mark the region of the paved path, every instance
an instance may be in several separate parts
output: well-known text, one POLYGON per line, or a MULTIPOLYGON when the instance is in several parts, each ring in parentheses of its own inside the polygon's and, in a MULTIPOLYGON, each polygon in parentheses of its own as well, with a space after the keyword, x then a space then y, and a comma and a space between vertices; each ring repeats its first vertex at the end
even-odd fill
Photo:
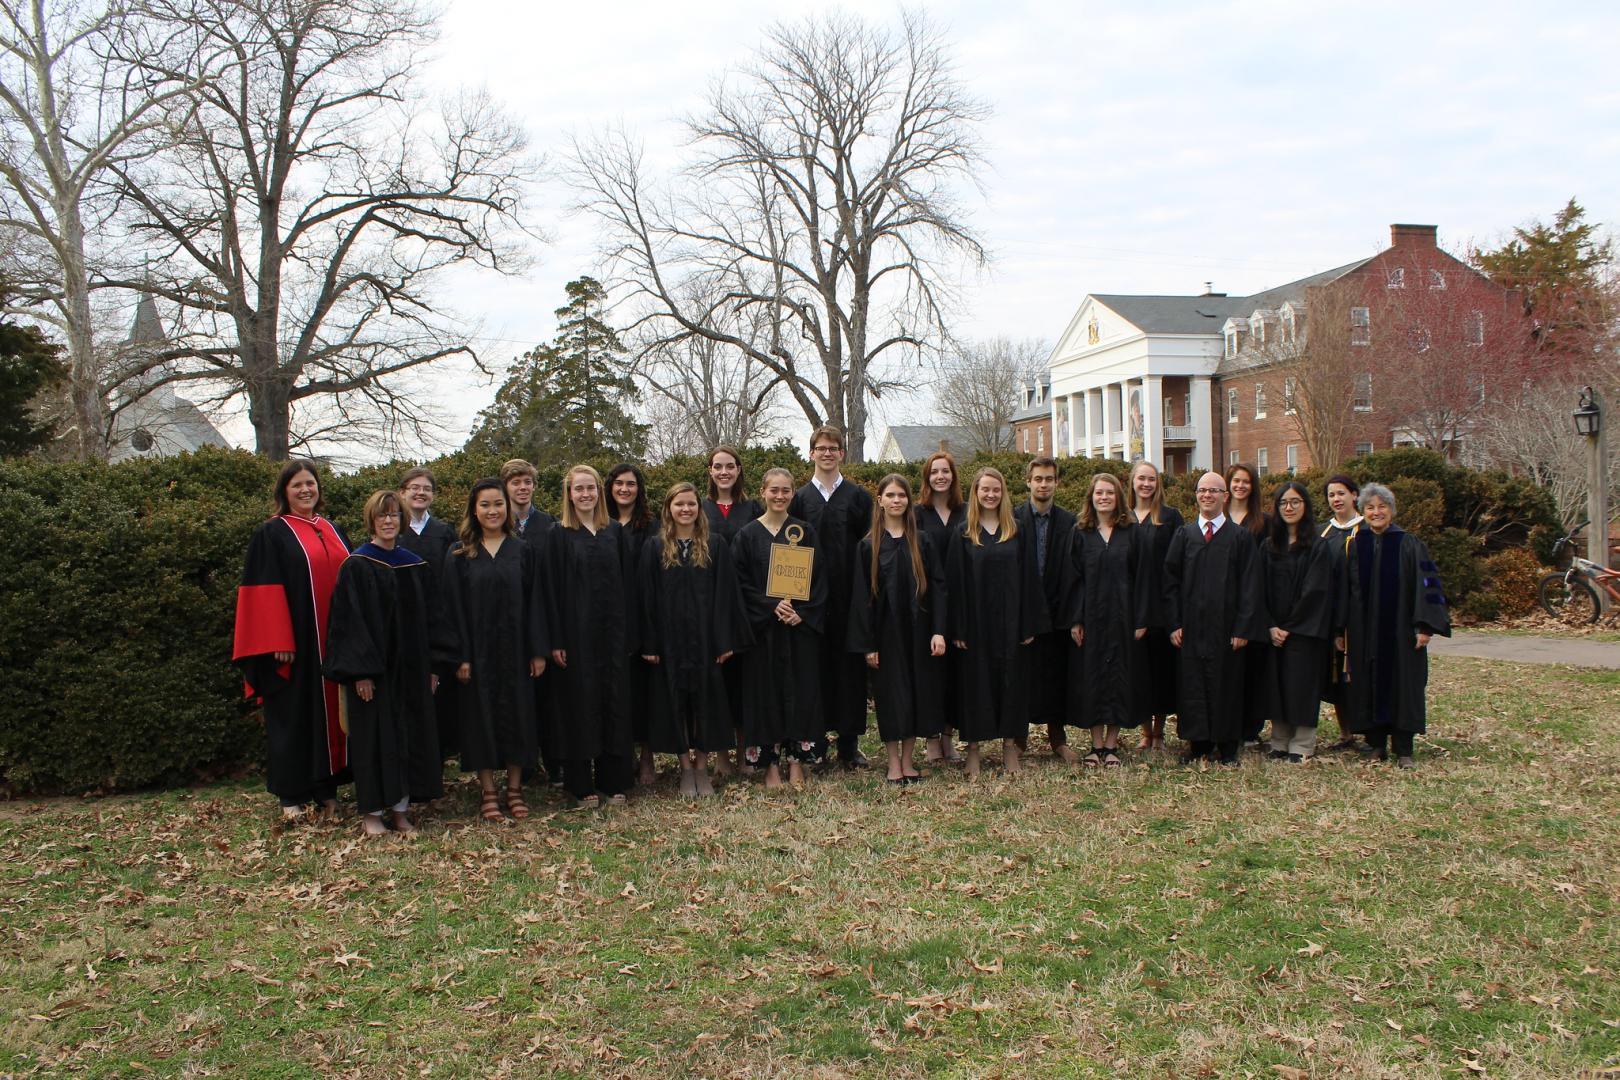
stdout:
POLYGON ((1456 631, 1451 639, 1436 637, 1431 639, 1430 650, 1433 655, 1453 655, 1542 664, 1566 664, 1583 667, 1620 669, 1620 643, 1594 641, 1577 638, 1563 638, 1456 631))

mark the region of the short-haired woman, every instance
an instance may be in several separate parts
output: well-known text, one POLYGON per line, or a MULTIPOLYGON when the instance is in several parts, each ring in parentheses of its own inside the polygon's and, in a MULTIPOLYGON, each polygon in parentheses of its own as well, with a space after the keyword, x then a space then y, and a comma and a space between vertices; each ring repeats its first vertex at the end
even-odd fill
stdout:
POLYGON ((389 831, 382 815, 390 813, 392 827, 405 835, 416 831, 407 813, 411 801, 427 802, 442 795, 443 760, 439 750, 433 700, 439 677, 433 673, 433 575, 424 558, 398 544, 404 516, 397 493, 384 490, 369 496, 362 515, 369 540, 355 549, 342 566, 331 601, 326 675, 344 687, 344 709, 357 803, 365 835, 377 837, 389 831))
POLYGON ((324 504, 314 462, 297 458, 283 466, 275 484, 272 517, 253 531, 237 598, 233 661, 242 669, 247 696, 263 701, 268 748, 266 782, 288 820, 300 818, 311 805, 319 805, 327 818, 335 820, 337 787, 349 774, 347 739, 341 723, 339 687, 321 674, 326 657, 328 603, 350 546, 341 531, 322 515, 324 504))
POLYGON ((1347 688, 1346 719, 1349 731, 1366 735, 1384 761, 1392 748, 1399 768, 1414 769, 1414 737, 1426 731, 1427 647, 1432 635, 1450 636, 1449 613, 1438 571, 1422 541, 1395 525, 1396 498, 1386 486, 1368 483, 1361 490, 1357 504, 1366 524, 1351 541, 1337 609, 1338 641, 1347 657, 1350 680, 1347 688))
POLYGON ((478 481, 471 488, 458 544, 447 554, 440 576, 446 608, 454 621, 456 640, 453 655, 459 687, 462 768, 478 774, 481 792, 480 816, 494 824, 505 820, 496 785, 496 770, 506 771, 506 812, 519 821, 530 813, 522 793, 523 769, 535 767, 538 756, 538 728, 532 680, 544 673, 549 641, 543 576, 534 549, 517 538, 503 481, 493 477, 478 481))

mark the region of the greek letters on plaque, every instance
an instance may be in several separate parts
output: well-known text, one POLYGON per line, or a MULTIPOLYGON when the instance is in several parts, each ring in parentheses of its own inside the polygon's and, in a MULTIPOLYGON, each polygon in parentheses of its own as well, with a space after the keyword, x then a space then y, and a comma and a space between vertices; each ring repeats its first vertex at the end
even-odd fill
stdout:
POLYGON ((784 534, 788 544, 772 544, 768 571, 766 595, 779 599, 806 601, 810 600, 810 588, 815 549, 798 547, 805 533, 801 526, 794 524, 786 527, 784 534))

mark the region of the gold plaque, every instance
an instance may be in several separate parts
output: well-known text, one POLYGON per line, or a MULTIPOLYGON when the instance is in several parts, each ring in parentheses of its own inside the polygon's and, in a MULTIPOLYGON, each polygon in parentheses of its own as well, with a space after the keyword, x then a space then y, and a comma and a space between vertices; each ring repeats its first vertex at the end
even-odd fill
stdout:
POLYGON ((786 527, 784 535, 789 543, 772 545, 768 573, 766 595, 780 599, 809 601, 811 593, 811 575, 813 570, 815 549, 798 547, 804 535, 804 529, 795 523, 786 527))

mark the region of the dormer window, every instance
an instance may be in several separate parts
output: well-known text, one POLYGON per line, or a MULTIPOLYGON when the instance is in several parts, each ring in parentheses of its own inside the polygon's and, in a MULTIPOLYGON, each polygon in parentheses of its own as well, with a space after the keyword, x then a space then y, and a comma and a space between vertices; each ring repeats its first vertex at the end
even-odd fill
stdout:
POLYGON ((1266 345, 1265 322, 1263 314, 1257 311, 1251 315, 1249 322, 1250 332, 1257 347, 1266 345))
POLYGON ((1291 342, 1295 339, 1296 329, 1294 310, 1291 304, 1284 306, 1281 312, 1281 336, 1283 342, 1291 342))
POLYGON ((1225 337, 1225 356, 1228 358, 1233 358, 1237 355, 1240 345, 1238 331, 1234 328, 1229 327, 1226 332, 1225 337))

